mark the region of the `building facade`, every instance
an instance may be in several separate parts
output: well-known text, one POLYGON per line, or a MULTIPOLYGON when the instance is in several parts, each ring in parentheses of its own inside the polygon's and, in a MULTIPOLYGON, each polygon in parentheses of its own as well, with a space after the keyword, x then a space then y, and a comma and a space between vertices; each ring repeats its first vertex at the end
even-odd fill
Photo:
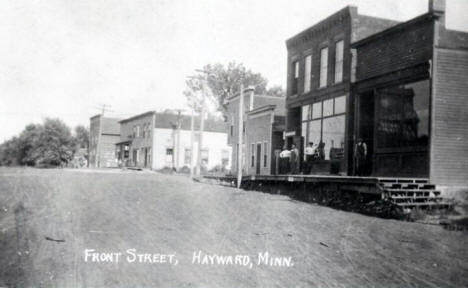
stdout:
POLYGON ((240 123, 239 114, 240 94, 236 94, 226 99, 225 104, 226 111, 225 114, 228 132, 228 143, 232 148, 232 167, 231 172, 236 173, 238 166, 241 167, 244 174, 273 174, 275 162, 273 156, 276 149, 280 149, 283 143, 283 138, 285 111, 285 98, 273 96, 255 94, 253 88, 246 88, 244 92, 242 124, 242 164, 238 165, 239 137, 239 127, 240 123), (252 165, 252 156, 254 162, 252 165))
MULTIPOLYGON (((195 166, 198 159, 198 148, 200 141, 199 131, 200 117, 194 117, 194 132, 192 137, 190 116, 169 112, 159 113, 154 111, 150 111, 121 121, 121 141, 115 146, 119 160, 123 166, 156 169, 170 168, 178 170, 184 167, 189 169, 191 165, 195 166)), ((227 144, 227 135, 224 121, 208 118, 205 122, 203 137, 203 146, 200 152, 202 169, 208 171, 213 169, 230 170, 231 158, 231 149, 227 144)))
POLYGON ((354 114, 354 122, 352 128, 355 138, 365 139, 369 148, 369 174, 377 176, 400 176, 429 178, 431 183, 445 185, 468 185, 467 175, 468 167, 468 93, 468 33, 449 30, 445 28, 445 1, 429 1, 429 12, 352 44, 357 56, 356 81, 353 85, 352 110, 354 114))
POLYGON ((279 154, 284 143, 283 136, 285 125, 284 101, 280 108, 275 105, 266 105, 249 111, 246 116, 246 140, 245 138, 246 147, 249 147, 248 151, 245 156, 248 160, 248 164, 246 168, 247 175, 268 175, 279 174, 279 154))
POLYGON ((312 169, 313 173, 330 173, 331 169, 337 173, 344 174, 348 173, 348 159, 351 152, 347 144, 349 137, 349 103, 353 64, 350 43, 397 24, 392 21, 358 14, 356 7, 348 6, 286 41, 288 51, 286 115, 286 142, 289 149, 294 142, 300 151, 301 159, 303 159, 303 150, 306 144, 312 142, 321 148, 323 157, 313 163, 312 169))
POLYGON ((89 161, 88 163, 89 167, 97 168, 102 167, 117 167, 118 165, 117 158, 115 154, 115 143, 119 142, 120 138, 120 127, 119 123, 120 119, 104 117, 101 115, 97 115, 90 118, 90 127, 89 152, 89 161))

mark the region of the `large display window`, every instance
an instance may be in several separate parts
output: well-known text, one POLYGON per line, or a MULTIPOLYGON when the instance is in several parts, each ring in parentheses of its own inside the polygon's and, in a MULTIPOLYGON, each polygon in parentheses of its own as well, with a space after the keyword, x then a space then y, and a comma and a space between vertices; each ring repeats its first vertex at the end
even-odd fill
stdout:
POLYGON ((429 136, 429 100, 430 91, 429 80, 425 80, 407 84, 388 87, 378 90, 377 113, 376 117, 377 147, 382 148, 427 147, 429 136))
POLYGON ((316 102, 310 105, 303 106, 303 116, 308 115, 308 117, 302 117, 302 136, 304 137, 305 143, 312 142, 317 145, 322 142, 323 149, 325 160, 330 160, 330 150, 333 148, 344 148, 346 112, 346 96, 337 97, 316 102), (309 108, 311 113, 305 113, 309 108))

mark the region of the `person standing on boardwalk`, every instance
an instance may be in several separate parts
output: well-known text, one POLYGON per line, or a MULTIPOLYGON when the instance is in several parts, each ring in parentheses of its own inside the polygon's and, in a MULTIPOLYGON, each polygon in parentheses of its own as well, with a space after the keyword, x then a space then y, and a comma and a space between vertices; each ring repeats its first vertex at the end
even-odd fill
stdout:
POLYGON ((283 146, 283 149, 280 154, 280 174, 285 174, 289 173, 290 156, 291 152, 289 150, 288 151, 286 146, 287 145, 283 146))
POLYGON ((300 172, 298 171, 299 165, 299 152, 295 144, 292 144, 292 146, 290 158, 290 165, 291 173, 293 174, 297 174, 300 172))
POLYGON ((311 170, 312 166, 312 162, 314 157, 315 151, 314 147, 313 146, 313 142, 309 142, 307 146, 304 151, 305 157, 304 174, 309 174, 311 170))
POLYGON ((356 165, 355 163, 356 171, 356 175, 360 176, 364 176, 367 171, 367 167, 366 163, 367 159, 367 146, 365 142, 364 142, 362 138, 359 138, 358 143, 356 144, 354 153, 355 155, 355 159, 356 165))

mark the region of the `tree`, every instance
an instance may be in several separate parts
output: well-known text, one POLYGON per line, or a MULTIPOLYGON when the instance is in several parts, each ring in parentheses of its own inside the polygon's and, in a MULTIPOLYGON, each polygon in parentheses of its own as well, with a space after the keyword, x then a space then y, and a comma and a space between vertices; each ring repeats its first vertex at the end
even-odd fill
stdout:
POLYGON ((19 137, 18 142, 18 160, 19 164, 31 166, 35 165, 36 160, 36 154, 34 151, 37 145, 37 140, 38 142, 40 136, 43 131, 43 126, 39 124, 28 124, 25 128, 19 137))
MULTIPOLYGON (((243 87, 254 86, 256 94, 268 94, 267 86, 268 82, 260 73, 255 73, 248 69, 243 64, 239 64, 235 62, 231 62, 226 66, 221 64, 205 65, 202 69, 208 74, 195 76, 186 81, 188 91, 186 96, 190 102, 199 99, 195 97, 196 93, 201 91, 203 82, 206 76, 208 98, 207 100, 215 103, 217 110, 222 111, 224 100, 228 97, 239 92, 241 82, 245 86, 243 87)), ((279 96, 278 87, 273 87, 272 90, 275 94, 274 96, 279 96)), ((200 100, 198 100, 197 105, 199 105, 200 100)))
POLYGON ((280 97, 285 97, 285 92, 281 86, 277 85, 275 86, 273 86, 267 90, 266 94, 271 96, 280 97))
POLYGON ((43 130, 36 142, 37 143, 34 150, 34 156, 36 160, 36 164, 56 166, 65 164, 72 159, 75 149, 74 141, 69 128, 64 122, 59 119, 46 118, 43 125, 43 130))
POLYGON ((74 130, 75 134, 74 139, 75 137, 75 142, 78 148, 80 148, 87 149, 89 145, 89 129, 86 127, 82 125, 77 125, 74 130))
POLYGON ((0 165, 10 166, 13 165, 19 165, 20 163, 20 153, 18 148, 19 146, 19 139, 18 137, 14 137, 4 142, 0 145, 0 165))
POLYGON ((0 165, 28 165, 32 166, 37 165, 52 166, 56 166, 64 164, 71 160, 75 151, 76 142, 72 136, 69 128, 65 123, 58 119, 48 119, 44 119, 44 124, 28 124, 18 137, 14 137, 6 141, 0 145, 0 165))

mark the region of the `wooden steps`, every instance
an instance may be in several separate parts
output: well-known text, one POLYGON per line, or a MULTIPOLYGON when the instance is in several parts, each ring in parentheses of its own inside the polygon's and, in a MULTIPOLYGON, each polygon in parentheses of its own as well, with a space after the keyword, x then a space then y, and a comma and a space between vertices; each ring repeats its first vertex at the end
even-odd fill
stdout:
POLYGON ((398 206, 406 208, 447 208, 453 204, 442 197, 441 196, 441 192, 436 189, 436 185, 430 184, 427 179, 415 178, 416 179, 406 178, 378 178, 378 185, 383 192, 383 197, 391 201, 398 206))

